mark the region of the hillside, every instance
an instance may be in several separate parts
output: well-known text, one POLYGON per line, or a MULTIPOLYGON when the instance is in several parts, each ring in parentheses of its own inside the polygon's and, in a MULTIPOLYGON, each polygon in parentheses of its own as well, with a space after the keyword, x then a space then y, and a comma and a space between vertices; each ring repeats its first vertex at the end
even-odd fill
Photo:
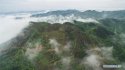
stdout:
POLYGON ((82 22, 74 20, 73 22, 66 22, 62 24, 58 23, 50 24, 52 23, 44 22, 30 22, 30 25, 23 30, 17 37, 9 41, 12 41, 10 42, 6 42, 7 46, 6 44, 5 46, 10 48, 0 52, 3 53, 0 57, 0 70, 124 70, 125 54, 125 33, 124 31, 125 21, 120 19, 101 19, 100 18, 99 23, 91 22, 82 22), (103 68, 104 67, 102 66, 108 64, 119 64, 123 66, 120 68, 113 69, 103 68))

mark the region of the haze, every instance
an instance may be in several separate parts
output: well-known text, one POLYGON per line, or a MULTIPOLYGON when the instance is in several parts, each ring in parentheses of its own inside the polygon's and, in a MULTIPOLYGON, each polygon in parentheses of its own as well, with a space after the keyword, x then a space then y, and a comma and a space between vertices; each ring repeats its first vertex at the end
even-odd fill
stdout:
POLYGON ((7 12, 22 11, 32 11, 47 10, 51 10, 66 9, 71 9, 86 10, 121 10, 125 9, 125 0, 0 0, 0 12, 7 12))

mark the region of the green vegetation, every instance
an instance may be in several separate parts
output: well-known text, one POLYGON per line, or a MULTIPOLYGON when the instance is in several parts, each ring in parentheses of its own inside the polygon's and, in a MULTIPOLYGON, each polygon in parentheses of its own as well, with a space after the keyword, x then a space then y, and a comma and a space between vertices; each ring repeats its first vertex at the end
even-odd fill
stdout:
POLYGON ((88 23, 76 21, 73 22, 75 23, 66 22, 62 24, 57 23, 53 24, 52 24, 45 22, 31 22, 31 24, 26 28, 25 28, 23 32, 26 35, 19 37, 21 36, 14 38, 18 41, 9 46, 12 48, 8 50, 7 49, 6 53, 1 56, 0 57, 0 70, 87 70, 86 67, 86 65, 82 64, 80 64, 85 57, 88 56, 88 53, 86 53, 87 50, 93 48, 98 47, 100 48, 104 46, 106 47, 110 47, 113 46, 113 56, 114 60, 102 60, 102 63, 108 64, 115 63, 115 64, 125 62, 125 46, 122 42, 121 44, 121 38, 119 38, 120 33, 124 33, 125 32, 121 29, 124 29, 123 25, 125 25, 125 22, 119 20, 119 24, 117 24, 120 28, 115 27, 115 26, 118 20, 114 19, 115 20, 109 19, 108 18, 108 22, 104 20, 100 20, 100 22, 99 24, 93 23, 88 23), (27 48, 34 48, 36 47, 41 47, 42 49, 38 53, 32 60, 28 59, 28 56, 26 56, 27 48), (50 43, 50 39, 52 39, 56 40, 59 45, 55 44, 57 45, 53 47, 50 43), (69 46, 69 50, 68 51, 64 49, 65 45, 67 49, 69 46), (66 46, 66 45, 69 41, 70 43, 70 45, 66 46), (58 51, 59 49, 59 53, 56 52, 55 49, 58 51), (116 33, 115 34, 115 29, 118 32, 116 33), (119 30, 119 35, 118 33, 119 30))

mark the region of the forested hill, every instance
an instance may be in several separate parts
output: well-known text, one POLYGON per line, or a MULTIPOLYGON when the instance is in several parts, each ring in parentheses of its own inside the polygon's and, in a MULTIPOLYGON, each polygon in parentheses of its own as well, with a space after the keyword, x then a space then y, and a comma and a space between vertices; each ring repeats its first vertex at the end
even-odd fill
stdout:
POLYGON ((10 48, 3 51, 0 53, 4 52, 5 53, 0 56, 0 70, 124 70, 125 54, 125 32, 124 30, 125 22, 124 20, 116 19, 102 19, 98 21, 100 22, 99 23, 91 22, 82 22, 74 20, 74 22, 66 22, 62 24, 58 23, 50 24, 52 23, 44 22, 30 22, 30 25, 21 32, 16 38, 12 39, 8 46, 10 48), (103 64, 104 66, 106 64, 119 64, 123 66, 120 68, 113 69, 103 68, 103 64))

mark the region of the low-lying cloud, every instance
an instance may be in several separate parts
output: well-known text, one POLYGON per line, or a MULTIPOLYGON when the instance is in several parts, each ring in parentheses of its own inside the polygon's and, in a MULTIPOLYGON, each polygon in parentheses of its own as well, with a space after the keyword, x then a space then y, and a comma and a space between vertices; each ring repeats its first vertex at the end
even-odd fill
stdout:
POLYGON ((112 51, 113 47, 104 47, 100 48, 96 47, 97 48, 92 48, 86 51, 87 55, 88 54, 83 60, 82 64, 86 65, 86 69, 100 70, 104 70, 103 69, 101 66, 103 65, 103 60, 107 59, 108 60, 112 60, 113 59, 112 55, 112 51))
POLYGON ((28 26, 30 21, 39 22, 48 22, 53 24, 54 23, 60 23, 69 22, 73 22, 75 20, 85 22, 93 22, 98 23, 98 21, 90 18, 86 19, 82 19, 81 17, 77 17, 73 15, 65 16, 56 16, 52 15, 43 17, 30 17, 31 14, 27 13, 23 13, 23 14, 21 13, 17 13, 19 14, 15 14, 11 15, 13 14, 9 15, 0 15, 0 44, 5 42, 17 36, 24 28, 28 26))
POLYGON ((0 16, 0 44, 5 42, 13 38, 17 35, 18 35, 18 32, 19 34, 22 30, 23 29, 27 26, 28 26, 29 19, 28 18, 18 19, 18 20, 14 18, 17 16, 9 15, 7 16, 0 16))

